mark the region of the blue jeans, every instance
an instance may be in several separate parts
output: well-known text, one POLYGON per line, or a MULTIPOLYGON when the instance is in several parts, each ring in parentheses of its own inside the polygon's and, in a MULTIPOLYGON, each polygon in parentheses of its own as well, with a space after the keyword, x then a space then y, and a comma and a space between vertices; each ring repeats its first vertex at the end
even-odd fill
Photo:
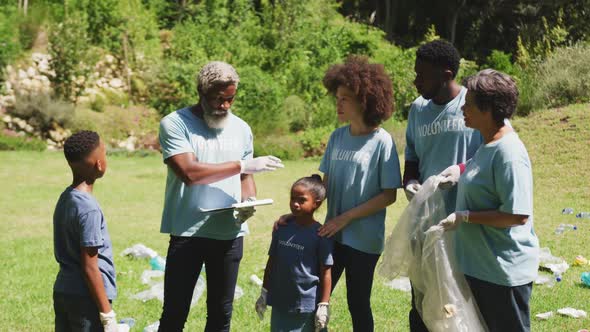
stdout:
POLYGON ((60 293, 53 293, 54 308, 55 314, 55 332, 100 332, 104 331, 102 323, 100 321, 98 308, 95 302, 89 297, 79 296, 60 293))
POLYGON ((376 254, 371 254, 360 251, 335 241, 333 253, 334 264, 331 269, 332 273, 332 291, 335 287, 343 272, 345 272, 347 291, 347 299, 349 311, 351 315, 353 326, 353 331, 357 331, 369 332, 374 330, 374 324, 370 301, 375 268, 380 255, 376 254))
POLYGON ((160 321, 159 331, 170 332, 182 331, 189 313, 192 296, 203 263, 205 263, 207 288, 207 317, 205 331, 229 331, 233 307, 233 301, 239 266, 243 253, 243 238, 239 237, 232 240, 216 240, 207 238, 171 236, 166 261, 164 284, 164 298, 163 311, 160 321))

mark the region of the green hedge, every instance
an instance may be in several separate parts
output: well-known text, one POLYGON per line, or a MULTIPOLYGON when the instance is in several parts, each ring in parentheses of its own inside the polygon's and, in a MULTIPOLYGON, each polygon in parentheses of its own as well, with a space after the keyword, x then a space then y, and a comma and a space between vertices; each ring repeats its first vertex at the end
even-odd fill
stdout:
POLYGON ((46 143, 38 139, 32 138, 19 137, 15 137, 0 135, 0 151, 17 151, 21 150, 38 151, 42 151, 46 150, 46 143))

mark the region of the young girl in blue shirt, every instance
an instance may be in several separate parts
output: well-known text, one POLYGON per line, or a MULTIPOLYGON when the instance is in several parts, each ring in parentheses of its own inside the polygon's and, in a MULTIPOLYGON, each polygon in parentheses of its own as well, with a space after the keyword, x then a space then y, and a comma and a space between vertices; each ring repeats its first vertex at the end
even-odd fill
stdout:
POLYGON ((319 174, 297 180, 291 188, 290 207, 291 213, 290 222, 273 233, 261 294, 255 306, 257 312, 262 319, 267 305, 272 306, 271 323, 271 331, 289 332, 302 331, 312 331, 325 328, 328 324, 329 314, 329 302, 331 289, 332 241, 327 238, 319 236, 318 231, 321 226, 313 217, 314 212, 319 208, 326 195, 326 190, 319 174))

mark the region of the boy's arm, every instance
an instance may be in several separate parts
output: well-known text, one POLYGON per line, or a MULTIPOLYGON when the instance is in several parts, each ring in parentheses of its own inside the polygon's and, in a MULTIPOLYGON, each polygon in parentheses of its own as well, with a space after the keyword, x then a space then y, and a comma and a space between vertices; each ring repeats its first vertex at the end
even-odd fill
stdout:
POLYGON ((319 302, 329 303, 332 285, 331 274, 331 270, 332 266, 328 266, 321 264, 320 267, 320 297, 319 302))
POLYGON ((81 247, 81 264, 83 275, 92 298, 97 305, 98 308, 101 313, 109 313, 111 310, 111 306, 107 297, 101 273, 98 267, 98 247, 81 247))

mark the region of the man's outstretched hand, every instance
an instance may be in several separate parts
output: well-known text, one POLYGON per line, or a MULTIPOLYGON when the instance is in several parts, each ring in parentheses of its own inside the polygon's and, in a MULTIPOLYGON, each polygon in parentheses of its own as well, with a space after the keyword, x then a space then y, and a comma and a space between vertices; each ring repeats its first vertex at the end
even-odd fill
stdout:
POLYGON ((284 166, 279 158, 272 156, 264 156, 246 160, 240 160, 241 169, 241 173, 246 174, 254 174, 267 171, 273 171, 280 168, 284 168, 284 166))

